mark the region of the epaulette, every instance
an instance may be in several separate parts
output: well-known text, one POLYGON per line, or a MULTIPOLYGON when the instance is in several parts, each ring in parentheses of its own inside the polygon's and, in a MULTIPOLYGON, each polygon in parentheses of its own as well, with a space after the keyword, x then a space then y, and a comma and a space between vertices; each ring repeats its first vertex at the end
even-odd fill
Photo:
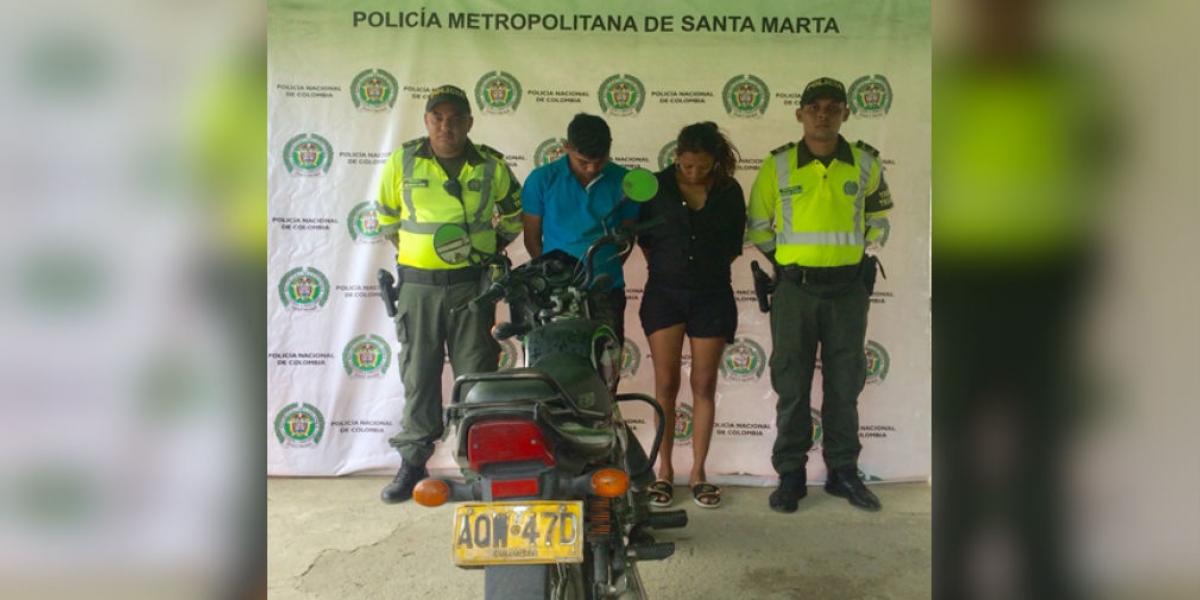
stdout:
POLYGON ((402 144, 402 148, 415 148, 420 146, 427 138, 423 137, 421 138, 417 138, 406 142, 402 144))
POLYGON ((797 145, 797 143, 793 141, 772 150, 769 154, 773 155, 781 153, 786 152, 797 145))
POLYGON ((484 144, 480 144, 478 147, 481 152, 488 154, 499 160, 503 161, 505 158, 503 154, 497 150, 490 147, 484 144))
POLYGON ((863 150, 868 152, 877 158, 880 156, 879 150, 861 140, 855 141, 855 146, 863 150))

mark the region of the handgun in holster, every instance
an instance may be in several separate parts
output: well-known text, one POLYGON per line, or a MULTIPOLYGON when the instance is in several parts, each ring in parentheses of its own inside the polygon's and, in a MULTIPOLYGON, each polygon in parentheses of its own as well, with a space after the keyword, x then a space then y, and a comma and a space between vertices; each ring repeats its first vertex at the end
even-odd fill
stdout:
POLYGON ((751 269, 754 281, 754 286, 759 306, 761 312, 766 313, 770 311, 771 307, 770 294, 774 292, 775 288, 775 283, 768 274, 761 269, 757 261, 751 261, 751 269))
POLYGON ((388 269, 379 269, 377 273, 377 278, 378 284, 388 317, 393 318, 397 315, 397 306, 399 286, 396 281, 396 279, 388 269))
POLYGON ((884 267, 876 255, 865 254, 861 264, 863 281, 869 296, 873 293, 875 286, 877 274, 882 274, 883 278, 887 279, 886 273, 883 268, 884 267))

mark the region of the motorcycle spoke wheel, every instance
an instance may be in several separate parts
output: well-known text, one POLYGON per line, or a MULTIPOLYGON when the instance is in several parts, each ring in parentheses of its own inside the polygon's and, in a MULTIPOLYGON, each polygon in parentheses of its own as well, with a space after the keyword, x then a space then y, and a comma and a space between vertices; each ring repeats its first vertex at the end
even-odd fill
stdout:
POLYGON ((556 564, 550 570, 550 600, 587 600, 583 578, 581 564, 556 564))

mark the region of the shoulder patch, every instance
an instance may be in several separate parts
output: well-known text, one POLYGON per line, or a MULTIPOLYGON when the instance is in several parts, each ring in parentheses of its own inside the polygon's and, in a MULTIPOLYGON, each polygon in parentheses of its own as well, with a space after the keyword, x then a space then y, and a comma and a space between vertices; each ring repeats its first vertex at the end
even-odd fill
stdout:
POLYGON ((797 143, 793 141, 772 150, 770 153, 772 155, 778 154, 786 152, 797 145, 797 143))
POLYGON ((497 150, 490 147, 484 144, 479 144, 478 148, 481 152, 490 155, 499 160, 503 161, 505 157, 502 153, 497 150))
POLYGON ((861 140, 855 141, 855 146, 863 150, 868 152, 877 158, 880 156, 880 152, 872 146, 861 140))
POLYGON ((416 148, 429 138, 423 137, 411 140, 410 140, 402 144, 402 148, 416 148))

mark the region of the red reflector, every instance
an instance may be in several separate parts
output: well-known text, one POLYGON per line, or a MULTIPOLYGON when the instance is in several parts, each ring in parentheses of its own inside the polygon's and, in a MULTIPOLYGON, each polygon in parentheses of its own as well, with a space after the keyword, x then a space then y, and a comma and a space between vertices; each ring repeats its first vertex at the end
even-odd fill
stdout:
POLYGON ((492 497, 496 499, 519 496, 534 496, 538 495, 538 481, 535 479, 526 479, 522 480, 492 481, 492 497))
POLYGON ((477 423, 469 429, 467 441, 467 449, 470 468, 479 473, 483 464, 535 460, 539 460, 547 465, 554 465, 553 449, 548 446, 539 427, 534 422, 518 419, 499 419, 477 423))

